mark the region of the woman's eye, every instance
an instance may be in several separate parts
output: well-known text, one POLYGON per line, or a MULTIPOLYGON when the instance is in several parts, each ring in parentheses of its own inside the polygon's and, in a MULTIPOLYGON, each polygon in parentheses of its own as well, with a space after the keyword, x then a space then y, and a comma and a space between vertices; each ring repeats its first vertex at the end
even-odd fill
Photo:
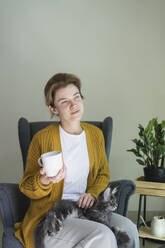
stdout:
POLYGON ((61 102, 61 104, 65 104, 69 101, 66 100, 66 101, 61 102))
POLYGON ((75 98, 75 99, 79 99, 80 97, 80 95, 76 95, 75 98))

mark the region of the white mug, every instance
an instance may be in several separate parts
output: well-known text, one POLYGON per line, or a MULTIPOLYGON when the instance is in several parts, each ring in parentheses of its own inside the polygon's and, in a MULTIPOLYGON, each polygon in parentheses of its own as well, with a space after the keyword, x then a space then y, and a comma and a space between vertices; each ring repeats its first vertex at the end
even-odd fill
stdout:
POLYGON ((151 233, 155 236, 161 238, 165 238, 165 217, 163 216, 154 216, 151 223, 151 233))
POLYGON ((63 165, 63 163, 62 152, 58 151, 51 151, 53 152, 49 152, 42 154, 41 154, 40 158, 38 160, 38 164, 45 169, 46 174, 49 178, 50 177, 56 176, 60 169, 62 169, 63 165))

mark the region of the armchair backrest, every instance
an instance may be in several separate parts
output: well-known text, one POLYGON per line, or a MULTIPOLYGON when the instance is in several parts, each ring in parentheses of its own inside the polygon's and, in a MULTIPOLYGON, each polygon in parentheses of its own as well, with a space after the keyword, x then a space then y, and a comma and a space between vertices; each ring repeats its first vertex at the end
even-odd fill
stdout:
MULTIPOLYGON (((57 122, 48 121, 32 122, 28 122, 28 120, 22 117, 19 119, 18 126, 18 130, 20 146, 22 154, 23 162, 23 168, 25 171, 25 167, 28 150, 29 146, 33 136, 35 133, 51 124, 57 122)), ((98 127, 102 130, 104 136, 105 142, 105 146, 107 158, 109 161, 110 150, 111 146, 112 134, 113 122, 111 117, 107 117, 102 121, 85 121, 98 127)))

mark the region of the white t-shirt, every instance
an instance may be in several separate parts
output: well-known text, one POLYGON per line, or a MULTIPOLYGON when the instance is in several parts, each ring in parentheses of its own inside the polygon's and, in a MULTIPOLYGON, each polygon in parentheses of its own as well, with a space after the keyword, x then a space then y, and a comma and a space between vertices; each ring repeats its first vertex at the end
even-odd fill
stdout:
POLYGON ((85 193, 87 184, 87 180, 89 172, 89 158, 86 139, 86 135, 84 129, 81 134, 77 135, 70 134, 65 131, 60 125, 59 127, 60 135, 62 150, 64 162, 67 168, 67 171, 64 183, 64 189, 62 199, 68 199, 76 201, 78 201, 79 198, 81 194, 85 193))

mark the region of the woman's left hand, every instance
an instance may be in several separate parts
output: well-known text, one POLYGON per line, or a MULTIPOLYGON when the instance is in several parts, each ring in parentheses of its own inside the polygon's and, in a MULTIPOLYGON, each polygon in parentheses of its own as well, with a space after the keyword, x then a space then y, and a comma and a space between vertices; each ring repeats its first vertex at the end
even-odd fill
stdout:
POLYGON ((77 204, 79 207, 87 209, 87 208, 91 208, 93 205, 95 201, 95 200, 91 194, 89 193, 85 193, 81 195, 77 203, 77 204))

